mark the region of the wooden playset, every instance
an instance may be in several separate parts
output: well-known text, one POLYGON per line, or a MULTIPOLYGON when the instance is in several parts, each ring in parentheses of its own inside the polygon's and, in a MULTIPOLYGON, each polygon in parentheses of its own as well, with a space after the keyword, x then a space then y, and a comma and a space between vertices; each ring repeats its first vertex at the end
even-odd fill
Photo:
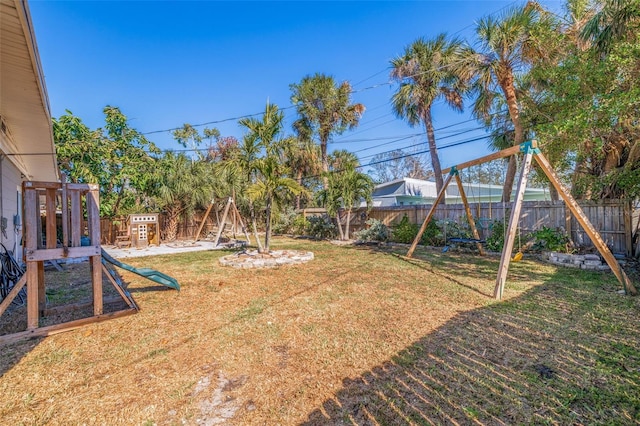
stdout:
MULTIPOLYGON (((519 154, 524 155, 515 198, 512 204, 510 217, 493 295, 497 300, 502 298, 510 262, 519 258, 521 254, 512 259, 512 255, 521 209, 532 161, 534 159, 557 191, 619 281, 627 294, 636 295, 637 291, 621 267, 598 232, 591 223, 571 194, 569 190, 563 185, 550 164, 538 147, 537 142, 533 140, 465 163, 443 170, 443 174, 449 173, 410 248, 406 257, 412 257, 417 245, 431 220, 438 205, 443 199, 447 187, 454 177, 456 180, 471 228, 475 239, 479 238, 473 217, 458 172, 463 169, 495 160, 519 154)), ((478 241, 478 249, 482 252, 482 247, 478 241)))

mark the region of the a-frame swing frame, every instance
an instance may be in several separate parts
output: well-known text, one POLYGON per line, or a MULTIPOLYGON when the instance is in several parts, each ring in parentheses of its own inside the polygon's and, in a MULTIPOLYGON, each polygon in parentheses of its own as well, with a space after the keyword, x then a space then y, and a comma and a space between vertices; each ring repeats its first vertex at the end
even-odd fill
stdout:
MULTIPOLYGON (((240 225, 241 228, 249 245, 252 244, 241 215, 236 206, 233 197, 228 197, 222 216, 218 224, 218 229, 214 243, 215 246, 217 246, 222 235, 222 233, 226 225, 226 221, 230 210, 233 217, 240 225)), ((208 217, 211 211, 216 204, 215 199, 211 201, 204 215, 201 223, 194 237, 194 242, 196 242, 200 239, 200 235, 208 217)), ((217 217, 217 210, 216 215, 217 217)))
POLYGON ((494 291, 494 296, 497 300, 502 298, 516 235, 517 228, 532 160, 534 159, 562 198, 606 262, 628 295, 636 295, 637 291, 624 271, 611 252, 599 233, 593 226, 579 205, 568 190, 562 183, 546 158, 539 149, 536 141, 532 140, 483 157, 472 160, 444 170, 442 174, 449 174, 437 196, 408 252, 407 257, 411 258, 421 237, 433 216, 438 205, 444 198, 445 191, 454 176, 456 179, 474 237, 478 240, 478 233, 458 174, 458 170, 481 164, 520 153, 524 153, 524 159, 519 178, 515 198, 512 204, 511 212, 494 291))

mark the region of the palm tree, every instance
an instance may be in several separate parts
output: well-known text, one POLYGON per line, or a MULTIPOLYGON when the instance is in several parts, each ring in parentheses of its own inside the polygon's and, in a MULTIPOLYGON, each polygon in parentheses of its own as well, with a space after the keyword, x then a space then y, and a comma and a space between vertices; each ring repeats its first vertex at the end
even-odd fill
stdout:
POLYGON ((288 144, 294 143, 294 139, 282 137, 284 115, 276 105, 267 103, 262 119, 248 118, 241 119, 239 124, 246 128, 249 132, 244 141, 252 149, 245 165, 251 181, 247 189, 247 194, 252 202, 265 201, 265 242, 264 247, 261 251, 268 252, 270 248, 272 213, 274 205, 278 205, 288 193, 297 194, 305 192, 304 188, 293 179, 288 176, 290 172, 284 162, 284 153, 288 144), (255 149, 260 147, 262 156, 255 149))
POLYGON ((209 164, 202 161, 194 161, 183 154, 176 154, 167 151, 164 156, 157 160, 157 165, 155 169, 152 201, 156 206, 167 214, 167 221, 165 229, 165 239, 172 242, 177 238, 178 224, 180 219, 183 215, 191 213, 197 206, 206 204, 210 199, 216 185, 213 179, 209 164))
POLYGON ((256 181, 247 188, 247 194, 252 201, 261 200, 265 201, 265 239, 263 252, 269 253, 270 246, 272 223, 272 214, 274 206, 279 204, 286 200, 286 196, 289 192, 295 195, 305 192, 304 188, 293 179, 286 176, 286 168, 275 156, 267 156, 259 159, 255 164, 256 173, 256 181))
POLYGON ((462 44, 458 39, 447 40, 446 34, 440 34, 433 40, 418 39, 405 49, 405 53, 390 62, 393 67, 390 76, 400 84, 392 99, 394 113, 400 118, 406 119, 412 127, 420 123, 424 125, 426 130, 432 165, 435 175, 437 191, 443 187, 443 181, 433 126, 432 107, 436 100, 442 99, 455 110, 462 111, 463 107, 463 100, 464 82, 455 71, 462 44))
MULTIPOLYGON (((299 135, 295 141, 287 145, 285 154, 286 164, 292 172, 292 175, 300 186, 310 187, 304 184, 304 177, 310 178, 319 174, 321 170, 320 163, 320 152, 317 145, 309 138, 299 135)), ((302 196, 298 194, 295 201, 296 209, 300 209, 302 196)), ((318 181, 310 179, 314 182, 318 181)))
POLYGON ((330 169, 331 170, 339 172, 345 170, 357 168, 359 165, 359 161, 356 155, 350 151, 344 150, 335 150, 330 154, 328 158, 330 169))
POLYGON ((351 214, 354 207, 358 207, 363 199, 366 201, 367 205, 371 205, 372 195, 374 185, 373 181, 369 175, 360 172, 356 168, 351 168, 339 174, 339 178, 341 191, 341 198, 343 206, 347 213, 344 239, 349 240, 350 234, 350 226, 351 214))
MULTIPOLYGON (((350 84, 346 81, 337 86, 333 77, 322 74, 304 77, 299 84, 292 84, 290 87, 292 91, 291 101, 295 106, 300 117, 294 124, 294 128, 298 133, 310 138, 317 136, 321 150, 322 171, 326 173, 329 169, 327 150, 328 143, 332 136, 341 134, 348 129, 351 129, 358 125, 360 119, 365 110, 364 105, 358 103, 352 104, 350 98, 352 90, 350 84)), ((323 179, 324 188, 329 187, 326 175, 323 179)))
POLYGON ((366 201, 368 206, 371 202, 374 183, 370 176, 357 170, 358 164, 357 159, 353 154, 346 151, 336 151, 334 154, 338 153, 338 161, 332 164, 341 166, 328 172, 327 177, 329 184, 328 188, 321 190, 317 195, 319 203, 325 206, 329 215, 336 217, 337 224, 341 240, 348 240, 350 235, 350 225, 351 215, 353 208, 359 206, 362 200, 366 201), (343 232, 340 216, 340 210, 342 207, 347 213, 345 230, 343 232))
MULTIPOLYGON (((500 18, 489 16, 482 19, 477 24, 476 33, 480 48, 478 52, 469 51, 466 56, 468 69, 466 70, 474 79, 473 89, 476 95, 473 114, 488 120, 497 97, 504 96, 510 119, 513 125, 513 144, 518 145, 524 142, 524 133, 517 93, 516 82, 517 74, 525 72, 531 59, 538 50, 534 40, 531 36, 531 31, 538 20, 538 8, 527 6, 510 10, 500 18)), ((516 173, 516 158, 510 157, 502 195, 503 201, 509 201, 516 173)))

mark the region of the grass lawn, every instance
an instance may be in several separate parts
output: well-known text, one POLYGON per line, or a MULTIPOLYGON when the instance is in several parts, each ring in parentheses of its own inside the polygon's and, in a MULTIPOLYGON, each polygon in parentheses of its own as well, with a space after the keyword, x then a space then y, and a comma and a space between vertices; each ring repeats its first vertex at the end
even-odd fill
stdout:
POLYGON ((140 313, 41 339, 0 346, 0 424, 170 425, 174 424, 395 425, 418 424, 640 424, 640 299, 617 294, 620 287, 613 274, 563 269, 528 259, 511 265, 503 302, 494 302, 492 295, 499 258, 418 249, 413 259, 405 259, 406 248, 337 246, 329 243, 277 238, 274 247, 314 251, 316 259, 307 264, 262 270, 239 270, 220 267, 217 259, 229 252, 199 252, 125 260, 135 266, 154 268, 178 278, 183 291, 163 290, 136 275, 122 274, 141 309, 140 313))

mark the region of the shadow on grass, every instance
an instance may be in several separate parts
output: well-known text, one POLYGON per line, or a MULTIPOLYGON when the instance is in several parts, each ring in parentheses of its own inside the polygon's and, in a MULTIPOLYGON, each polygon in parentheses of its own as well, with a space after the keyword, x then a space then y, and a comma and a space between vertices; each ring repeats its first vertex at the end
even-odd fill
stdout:
POLYGON ((606 275, 577 272, 577 280, 567 280, 565 271, 547 278, 547 282, 512 300, 459 314, 442 327, 412 344, 388 361, 355 378, 344 378, 342 389, 311 413, 304 425, 348 424, 366 425, 445 424, 640 424, 640 336, 637 330, 638 299, 615 293, 615 279, 606 275))

